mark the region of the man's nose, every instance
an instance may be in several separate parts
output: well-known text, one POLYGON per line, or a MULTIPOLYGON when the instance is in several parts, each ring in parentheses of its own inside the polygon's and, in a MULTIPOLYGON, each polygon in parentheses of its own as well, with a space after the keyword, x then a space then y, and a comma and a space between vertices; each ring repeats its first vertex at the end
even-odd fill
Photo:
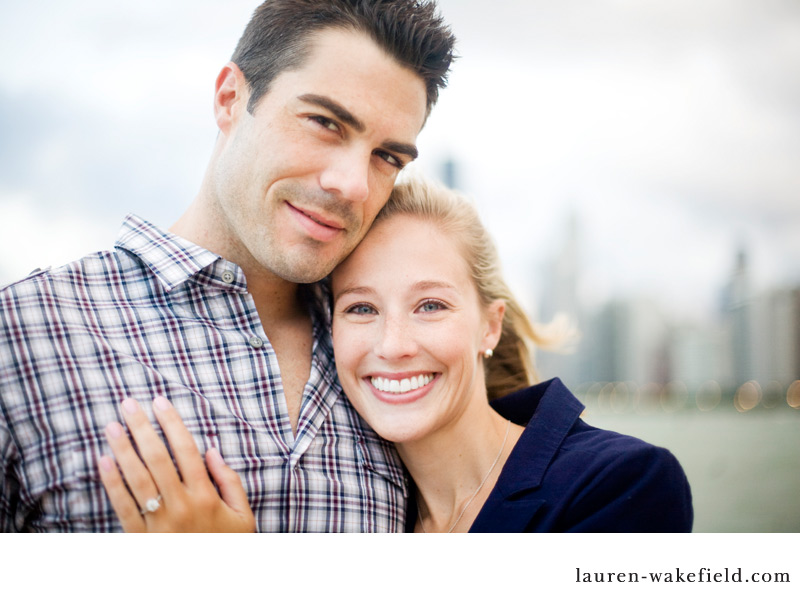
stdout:
POLYGON ((332 158, 329 164, 322 174, 320 180, 320 184, 324 190, 336 194, 344 199, 355 202, 361 202, 366 201, 369 195, 369 181, 371 154, 352 146, 350 150, 342 150, 332 158))
POLYGON ((382 358, 389 360, 415 356, 419 350, 418 344, 410 327, 408 322, 403 319, 399 316, 387 316, 382 324, 381 333, 377 342, 375 350, 376 355, 382 358))

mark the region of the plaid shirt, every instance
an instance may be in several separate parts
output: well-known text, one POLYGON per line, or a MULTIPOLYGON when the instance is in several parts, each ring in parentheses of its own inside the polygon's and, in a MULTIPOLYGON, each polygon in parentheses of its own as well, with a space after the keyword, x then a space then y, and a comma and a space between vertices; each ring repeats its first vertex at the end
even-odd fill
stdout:
POLYGON ((202 248, 130 215, 125 221, 113 252, 100 252, 54 270, 40 272, 0 290, 0 530, 5 531, 117 531, 121 529, 100 482, 96 459, 109 451, 103 432, 107 423, 120 419, 119 403, 129 395, 141 402, 153 421, 150 402, 157 394, 170 398, 202 451, 216 446, 228 464, 240 474, 260 531, 317 532, 403 531, 407 485, 395 450, 367 427, 343 395, 336 376, 327 321, 316 315, 311 373, 305 388, 296 437, 292 433, 275 354, 263 329, 240 268, 202 248))

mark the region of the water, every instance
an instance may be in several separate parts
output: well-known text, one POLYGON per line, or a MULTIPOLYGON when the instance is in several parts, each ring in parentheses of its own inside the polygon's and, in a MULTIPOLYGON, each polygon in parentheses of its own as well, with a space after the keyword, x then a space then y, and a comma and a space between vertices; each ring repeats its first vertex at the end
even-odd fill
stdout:
POLYGON ((757 409, 744 413, 721 407, 708 413, 695 410, 614 413, 606 408, 588 405, 583 420, 595 426, 629 434, 671 450, 683 465, 692 489, 695 513, 694 532, 800 532, 800 411, 785 406, 773 409, 757 409))

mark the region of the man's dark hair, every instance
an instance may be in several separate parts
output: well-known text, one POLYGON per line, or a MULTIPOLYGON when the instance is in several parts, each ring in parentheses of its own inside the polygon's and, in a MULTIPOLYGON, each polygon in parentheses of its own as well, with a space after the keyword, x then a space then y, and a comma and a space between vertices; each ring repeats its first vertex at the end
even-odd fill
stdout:
POLYGON ((439 89, 446 86, 448 70, 454 57, 455 37, 438 14, 434 0, 266 0, 256 9, 241 38, 231 59, 242 71, 250 87, 251 95, 248 104, 248 111, 253 112, 258 102, 269 89, 271 83, 282 71, 300 68, 308 54, 310 37, 321 30, 331 28, 357 31, 366 34, 399 63, 417 73, 426 84, 428 114, 437 100, 439 89))

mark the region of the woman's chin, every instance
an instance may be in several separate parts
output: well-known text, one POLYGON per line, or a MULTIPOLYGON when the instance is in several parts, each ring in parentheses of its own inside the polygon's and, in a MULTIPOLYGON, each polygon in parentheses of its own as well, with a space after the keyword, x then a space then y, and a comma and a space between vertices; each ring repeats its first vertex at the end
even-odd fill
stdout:
POLYGON ((379 436, 385 440, 396 444, 409 443, 424 438, 429 432, 427 426, 421 426, 420 421, 400 422, 394 422, 375 419, 372 423, 369 418, 364 418, 367 422, 379 436))

